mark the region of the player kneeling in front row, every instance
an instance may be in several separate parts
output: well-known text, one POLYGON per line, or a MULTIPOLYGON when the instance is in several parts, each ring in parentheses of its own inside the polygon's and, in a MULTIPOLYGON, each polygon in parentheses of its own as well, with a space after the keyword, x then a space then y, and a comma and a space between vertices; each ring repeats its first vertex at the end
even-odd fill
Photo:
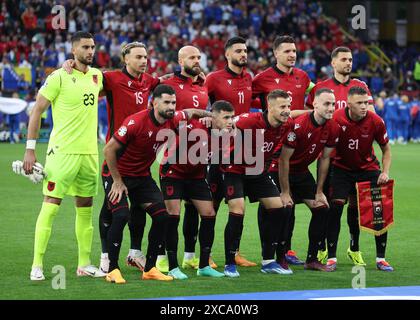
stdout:
MULTIPOLYGON (((216 215, 213 205, 210 187, 206 179, 207 164, 212 160, 213 153, 221 154, 219 148, 223 142, 223 133, 229 134, 233 127, 234 108, 228 101, 217 101, 212 106, 212 115, 211 128, 207 128, 206 125, 195 119, 189 121, 179 130, 184 130, 188 137, 199 137, 199 141, 189 141, 185 144, 178 139, 177 149, 170 149, 166 154, 167 158, 165 163, 160 166, 161 187, 169 215, 166 242, 166 247, 169 263, 169 274, 176 279, 187 279, 186 275, 179 269, 177 259, 178 229, 181 199, 189 199, 196 208, 201 218, 199 230, 200 254, 199 267, 197 271, 197 276, 224 277, 224 274, 217 271, 209 266, 209 258, 214 239, 214 230, 216 215), (180 161, 183 154, 188 157, 184 163, 180 161), (200 148, 197 152, 197 144, 200 148), (213 152, 217 147, 217 151, 213 152)), ((229 148, 229 138, 224 140, 229 148)))
MULTIPOLYGON (((358 219, 358 211, 354 200, 356 195, 355 183, 363 181, 371 181, 380 185, 386 183, 389 179, 389 171, 391 163, 391 153, 389 141, 384 122, 380 117, 368 110, 369 100, 368 92, 363 87, 354 87, 349 90, 348 97, 348 107, 338 110, 334 115, 334 119, 341 127, 339 138, 336 148, 336 154, 332 163, 332 168, 330 186, 331 190, 331 206, 328 221, 327 234, 328 256, 327 266, 336 270, 337 262, 336 253, 338 238, 340 230, 340 222, 344 204, 349 196, 353 200, 349 205, 354 209, 349 211, 348 219, 351 239, 348 255, 355 264, 365 265, 359 250, 359 237, 360 233, 358 219), (373 146, 374 140, 378 143, 382 152, 382 173, 380 169, 379 163, 374 153, 373 146)), ((392 267, 385 260, 385 252, 387 240, 387 233, 375 237, 376 247, 376 265, 378 270, 385 271, 393 271, 392 267)))
POLYGON ((156 153, 165 141, 159 136, 160 131, 165 129, 173 131, 178 129, 180 122, 194 116, 198 117, 209 115, 207 111, 188 109, 175 113, 176 99, 175 92, 169 85, 158 85, 153 92, 153 109, 141 111, 126 118, 121 126, 115 133, 104 149, 106 164, 109 171, 108 181, 105 181, 105 187, 113 217, 108 236, 109 272, 106 277, 107 282, 122 283, 126 282, 122 276, 118 265, 119 253, 122 241, 123 232, 129 212, 127 196, 133 205, 140 205, 152 217, 152 223, 148 238, 148 247, 146 257, 146 264, 143 272, 142 279, 147 280, 156 280, 171 281, 173 277, 162 274, 155 266, 159 248, 163 247, 168 215, 161 192, 151 176, 150 168, 156 157, 156 153))
MULTIPOLYGON (((330 155, 338 141, 339 125, 332 119, 335 108, 335 100, 334 93, 329 89, 321 89, 316 92, 314 103, 314 111, 302 115, 295 119, 294 129, 282 143, 278 172, 274 171, 273 181, 279 179, 281 192, 281 197, 284 204, 291 206, 302 201, 311 209, 312 215, 308 229, 309 243, 307 258, 304 268, 308 270, 334 271, 318 261, 317 256, 319 245, 324 240, 325 226, 328 214, 328 202, 322 191, 322 184, 327 174, 330 160, 330 155), (322 182, 318 186, 308 168, 310 164, 316 160, 322 151, 318 175, 318 180, 322 182)), ((287 242, 285 238, 280 240, 277 250, 277 259, 283 258, 286 250, 285 246, 287 242)), ((269 171, 273 171, 277 166, 274 162, 269 171)))
POLYGON ((289 117, 291 100, 287 92, 280 90, 274 90, 268 94, 268 110, 263 113, 246 113, 239 116, 235 124, 238 131, 232 151, 232 156, 237 157, 235 149, 244 151, 239 154, 242 158, 240 163, 236 162, 225 167, 223 176, 225 189, 225 196, 228 203, 229 211, 228 221, 225 230, 225 257, 226 261, 224 273, 229 277, 239 277, 235 257, 239 244, 245 209, 245 196, 249 197, 250 202, 258 201, 265 207, 266 211, 262 218, 264 227, 261 233, 262 247, 262 265, 261 272, 273 274, 293 274, 287 265, 282 266, 274 259, 279 233, 285 231, 289 213, 283 206, 279 191, 264 167, 264 164, 271 162, 275 147, 293 128, 293 120, 289 117), (246 159, 247 155, 256 155, 255 162, 246 159))

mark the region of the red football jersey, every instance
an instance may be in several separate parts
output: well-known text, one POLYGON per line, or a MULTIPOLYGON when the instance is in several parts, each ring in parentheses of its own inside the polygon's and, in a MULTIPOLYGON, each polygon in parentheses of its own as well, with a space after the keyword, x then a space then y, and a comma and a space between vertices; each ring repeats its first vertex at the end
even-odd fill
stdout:
POLYGON ((366 117, 357 122, 350 119, 348 107, 339 110, 334 113, 334 120, 341 126, 339 140, 336 146, 336 154, 332 164, 345 170, 356 171, 374 171, 380 169, 379 162, 375 155, 373 147, 373 140, 377 141, 378 144, 383 145, 387 144, 389 140, 384 122, 378 115, 368 111, 366 117))
POLYGON ((104 84, 104 88, 106 92, 107 102, 108 124, 108 130, 106 138, 106 141, 109 141, 110 137, 114 133, 115 129, 120 127, 126 117, 147 108, 149 95, 159 83, 159 79, 153 77, 145 72, 139 78, 135 78, 130 75, 124 66, 123 70, 108 71, 103 73, 104 84))
MULTIPOLYGON (((319 155, 325 147, 335 148, 339 136, 340 128, 337 123, 333 120, 326 121, 323 125, 319 125, 315 120, 313 112, 302 115, 295 119, 294 129, 295 137, 285 137, 281 144, 295 150, 289 161, 289 173, 303 173, 309 171, 308 166, 317 159, 319 155)), ((278 158, 275 158, 270 166, 269 172, 278 172, 278 158)))
POLYGON ((251 106, 252 96, 252 78, 250 74, 244 70, 241 74, 237 74, 226 66, 224 69, 210 73, 206 79, 206 83, 211 103, 220 100, 225 100, 229 102, 234 106, 235 114, 237 115, 249 112, 251 106))
POLYGON ((124 121, 121 127, 112 136, 124 146, 123 150, 118 159, 118 170, 122 176, 150 176, 150 168, 156 157, 156 153, 161 145, 167 141, 157 141, 157 134, 163 129, 177 130, 180 121, 187 121, 187 116, 183 111, 175 112, 174 118, 161 124, 155 118, 153 110, 144 110, 127 117, 124 121))
POLYGON ((373 104, 373 100, 372 95, 369 90, 365 82, 357 79, 351 79, 344 83, 341 83, 333 77, 317 83, 312 89, 309 94, 307 98, 306 105, 309 107, 313 108, 313 102, 315 95, 316 91, 321 88, 327 88, 333 90, 336 102, 335 106, 336 110, 341 109, 347 107, 347 103, 348 91, 353 87, 362 87, 367 90, 369 97, 369 103, 373 104))
MULTIPOLYGON (((160 165, 160 175, 163 177, 167 177, 179 179, 205 179, 207 166, 210 162, 215 153, 212 147, 212 141, 214 141, 214 147, 221 147, 221 137, 216 137, 211 135, 211 128, 208 128, 197 119, 190 119, 186 126, 179 130, 179 135, 177 141, 176 150, 175 148, 165 151, 165 158, 171 159, 175 159, 177 163, 169 162, 160 165), (186 144, 184 145, 180 145, 180 140, 186 144), (181 157, 183 162, 181 165, 180 161, 181 157), (192 162, 191 157, 195 157, 192 162), (190 141, 193 137, 195 139, 190 141)), ((219 148, 218 152, 220 157, 221 151, 219 148)))
POLYGON ((164 84, 170 85, 176 92, 176 106, 177 110, 181 110, 191 108, 196 108, 205 110, 207 108, 208 100, 208 92, 207 88, 202 81, 198 81, 193 83, 191 78, 183 76, 179 73, 175 73, 172 77, 162 82, 164 84))
POLYGON ((254 158, 259 153, 263 152, 264 168, 270 163, 276 147, 284 138, 286 136, 293 130, 293 121, 291 118, 284 124, 276 128, 273 127, 268 123, 267 112, 258 113, 246 113, 239 116, 236 122, 236 127, 241 131, 241 135, 237 136, 231 149, 231 164, 224 167, 223 170, 227 172, 242 174, 246 173, 245 169, 255 167, 255 163, 251 164, 247 163, 244 154, 252 155, 254 158), (238 148, 238 143, 241 147, 239 156, 243 157, 240 164, 235 164, 237 155, 235 155, 234 147, 238 148), (263 145, 256 145, 257 135, 262 133, 263 137, 263 145), (252 141, 245 141, 247 135, 245 131, 250 129, 252 141), (242 141, 238 141, 240 137, 242 141))
POLYGON ((253 80, 252 84, 253 98, 260 98, 262 108, 266 110, 267 102, 266 97, 272 90, 279 89, 288 92, 291 97, 291 110, 304 110, 305 93, 311 82, 309 77, 306 72, 298 68, 293 68, 290 74, 285 73, 280 70, 275 65, 268 68, 257 75, 253 80))

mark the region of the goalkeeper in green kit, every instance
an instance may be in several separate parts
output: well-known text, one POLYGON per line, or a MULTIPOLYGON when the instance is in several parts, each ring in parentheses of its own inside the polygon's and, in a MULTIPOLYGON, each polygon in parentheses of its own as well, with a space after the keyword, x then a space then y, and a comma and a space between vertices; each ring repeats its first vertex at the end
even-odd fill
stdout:
POLYGON ((43 190, 44 198, 35 229, 34 258, 30 276, 30 280, 44 280, 43 267, 43 259, 50 237, 53 221, 58 211, 62 200, 65 195, 75 196, 76 216, 76 223, 75 228, 78 247, 78 262, 77 275, 97 277, 106 276, 100 270, 91 264, 90 258, 93 230, 92 222, 93 196, 97 194, 98 172, 98 150, 97 139, 98 97, 102 87, 102 74, 100 70, 88 66, 92 64, 95 51, 94 37, 88 32, 76 32, 72 37, 72 50, 75 60, 75 65, 72 74, 68 74, 62 69, 56 70, 49 76, 39 92, 29 121, 27 142, 23 165, 24 172, 29 176, 36 167, 35 145, 40 123, 40 115, 52 104, 53 128, 48 145, 45 168, 46 177, 43 182, 43 190))

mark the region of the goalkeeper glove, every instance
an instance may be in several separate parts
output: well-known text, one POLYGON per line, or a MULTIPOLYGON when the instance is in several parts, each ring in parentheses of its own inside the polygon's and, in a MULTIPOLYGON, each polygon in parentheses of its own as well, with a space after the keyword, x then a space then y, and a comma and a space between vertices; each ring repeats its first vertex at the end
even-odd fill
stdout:
POLYGON ((35 184, 41 183, 43 179, 47 176, 43 168, 42 164, 41 164, 37 162, 32 166, 33 172, 30 174, 26 174, 23 168, 23 162, 19 160, 12 162, 12 169, 16 174, 21 175, 28 178, 29 180, 35 184))

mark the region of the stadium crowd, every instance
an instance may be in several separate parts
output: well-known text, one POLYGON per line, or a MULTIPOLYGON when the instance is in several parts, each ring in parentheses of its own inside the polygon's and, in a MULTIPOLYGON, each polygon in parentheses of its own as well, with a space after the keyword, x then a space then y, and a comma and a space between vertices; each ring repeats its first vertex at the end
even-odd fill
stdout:
MULTIPOLYGON (((121 1, 52 1, 48 0, 24 1, 7 1, 0 1, 0 79, 3 96, 10 96, 16 91, 23 100, 31 101, 48 74, 63 64, 71 55, 70 35, 77 30, 88 31, 94 33, 97 49, 95 65, 102 69, 112 69, 121 67, 120 48, 125 42, 140 41, 147 45, 149 58, 148 70, 150 74, 159 76, 179 70, 176 51, 183 46, 191 43, 201 49, 201 66, 206 73, 223 68, 226 63, 223 53, 225 40, 239 34, 247 39, 248 55, 248 69, 254 76, 274 62, 272 43, 277 34, 289 34, 295 37, 298 53, 297 66, 307 72, 313 83, 331 77, 330 53, 335 47, 344 45, 350 48, 353 54, 353 72, 356 77, 366 82, 375 98, 377 111, 386 121, 392 140, 404 142, 409 140, 420 141, 420 121, 418 96, 420 83, 420 56, 411 48, 394 48, 384 50, 393 63, 386 69, 371 59, 361 41, 352 41, 345 36, 336 21, 324 18, 321 2, 312 2, 283 0, 221 1, 210 0, 174 1, 125 0, 121 1), (52 6, 59 3, 66 7, 67 30, 53 30, 52 25, 52 6)), ((20 128, 25 127, 27 120, 26 114, 7 116, 0 112, 0 140, 17 141, 20 135, 20 128), (6 133, 5 128, 10 128, 11 134, 6 133)), ((51 117, 47 117, 45 127, 51 127, 51 117)), ((105 111, 103 101, 101 110, 105 111)))

